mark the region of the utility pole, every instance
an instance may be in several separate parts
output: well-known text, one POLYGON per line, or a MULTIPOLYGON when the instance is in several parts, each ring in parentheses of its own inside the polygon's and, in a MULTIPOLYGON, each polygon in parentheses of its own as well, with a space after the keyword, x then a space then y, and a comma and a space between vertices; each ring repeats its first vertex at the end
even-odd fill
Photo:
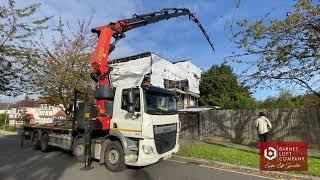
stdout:
POLYGON ((4 124, 4 130, 3 135, 5 135, 6 129, 6 123, 8 119, 9 114, 8 113, 10 103, 10 99, 11 95, 12 94, 6 95, 9 96, 9 102, 7 104, 6 114, 5 112, 6 116, 4 124))

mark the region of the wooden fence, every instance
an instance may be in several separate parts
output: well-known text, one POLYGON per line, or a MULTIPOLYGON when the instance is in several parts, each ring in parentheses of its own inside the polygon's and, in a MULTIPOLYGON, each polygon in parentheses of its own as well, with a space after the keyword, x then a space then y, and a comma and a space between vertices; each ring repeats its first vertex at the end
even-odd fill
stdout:
POLYGON ((273 127, 270 133, 270 141, 287 142, 299 142, 304 141, 313 146, 319 147, 320 143, 320 108, 302 108, 300 109, 279 109, 257 110, 253 111, 247 110, 210 110, 198 112, 180 112, 179 117, 182 124, 182 128, 180 136, 186 138, 203 140, 208 139, 218 141, 230 141, 243 144, 255 144, 258 140, 257 131, 255 127, 255 121, 262 110, 265 113, 267 118, 271 121, 273 127))

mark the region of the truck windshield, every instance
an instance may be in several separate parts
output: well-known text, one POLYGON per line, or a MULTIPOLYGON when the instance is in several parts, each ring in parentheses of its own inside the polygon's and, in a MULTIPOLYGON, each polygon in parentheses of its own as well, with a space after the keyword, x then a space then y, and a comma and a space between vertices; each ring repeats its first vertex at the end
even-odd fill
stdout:
POLYGON ((145 91, 145 112, 149 114, 176 114, 177 112, 177 106, 175 97, 172 95, 156 92, 149 91, 145 91))

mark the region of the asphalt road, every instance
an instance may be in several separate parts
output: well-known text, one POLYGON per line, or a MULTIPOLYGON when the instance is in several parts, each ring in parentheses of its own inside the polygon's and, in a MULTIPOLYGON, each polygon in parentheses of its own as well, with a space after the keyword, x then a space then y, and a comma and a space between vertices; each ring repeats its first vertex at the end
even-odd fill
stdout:
POLYGON ((18 149, 17 141, 13 138, 0 137, 0 180, 55 180, 60 179, 77 180, 88 179, 93 180, 100 179, 111 180, 115 179, 120 180, 132 179, 143 180, 152 180, 150 179, 159 180, 199 180, 230 179, 234 180, 263 179, 262 177, 246 174, 239 173, 212 168, 199 166, 192 164, 180 162, 173 159, 166 160, 150 166, 142 168, 131 168, 118 173, 113 173, 109 171, 102 165, 100 166, 97 162, 93 162, 94 169, 87 171, 81 171, 80 169, 84 165, 76 162, 71 154, 60 150, 56 150, 46 153, 39 151, 32 150, 28 144, 23 150, 18 149))

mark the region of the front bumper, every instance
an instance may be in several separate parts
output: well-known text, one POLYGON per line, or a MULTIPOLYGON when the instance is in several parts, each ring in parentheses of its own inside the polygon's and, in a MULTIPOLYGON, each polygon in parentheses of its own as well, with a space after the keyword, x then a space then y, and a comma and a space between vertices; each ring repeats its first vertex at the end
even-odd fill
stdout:
POLYGON ((145 166, 153 164, 159 161, 159 160, 166 159, 170 157, 174 154, 178 152, 179 148, 178 137, 178 133, 175 147, 171 150, 162 154, 158 154, 157 150, 156 149, 154 139, 144 139, 140 140, 139 145, 139 153, 137 161, 133 162, 125 162, 126 165, 135 166, 145 166), (145 153, 142 146, 151 146, 153 150, 153 152, 148 154, 145 153))

